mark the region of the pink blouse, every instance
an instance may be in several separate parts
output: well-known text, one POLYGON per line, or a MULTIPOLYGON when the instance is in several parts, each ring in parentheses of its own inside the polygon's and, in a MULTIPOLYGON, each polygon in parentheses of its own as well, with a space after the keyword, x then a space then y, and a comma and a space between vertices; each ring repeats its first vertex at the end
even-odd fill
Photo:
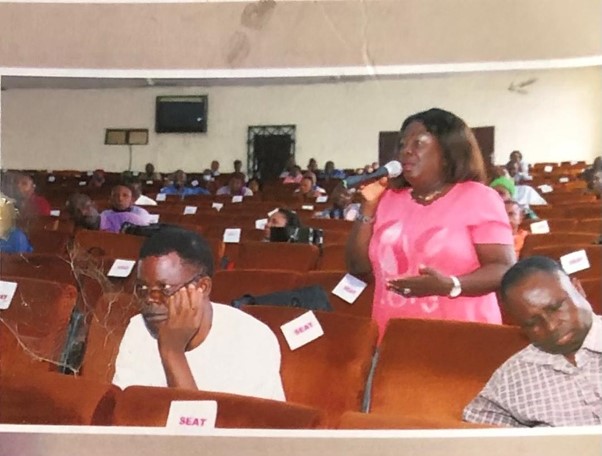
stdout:
POLYGON ((379 327, 381 338, 389 318, 425 318, 472 321, 490 323, 501 323, 501 317, 495 293, 474 297, 463 296, 452 298, 442 296, 414 297, 407 298, 386 289, 386 280, 402 276, 416 276, 421 265, 431 267, 446 275, 462 276, 480 267, 474 244, 501 244, 513 246, 512 232, 502 199, 493 189, 476 182, 456 183, 446 195, 426 206, 416 203, 411 197, 411 189, 387 190, 378 205, 373 232, 369 247, 369 254, 375 278, 375 291, 372 315, 379 327))

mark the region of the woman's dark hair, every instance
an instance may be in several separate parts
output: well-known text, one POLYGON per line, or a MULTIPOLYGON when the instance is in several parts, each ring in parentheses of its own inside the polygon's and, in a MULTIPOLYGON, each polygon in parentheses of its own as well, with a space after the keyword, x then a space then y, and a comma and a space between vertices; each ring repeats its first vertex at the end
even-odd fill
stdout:
POLYGON ((418 122, 424 125, 427 131, 437 138, 443 152, 445 180, 448 183, 455 183, 469 181, 486 182, 486 173, 481 152, 473 133, 464 121, 453 113, 437 108, 432 109, 411 115, 404 121, 400 130, 401 135, 412 122, 418 122))
POLYGON ((278 212, 282 214, 286 217, 286 227, 290 227, 299 228, 302 226, 300 220, 300 219, 296 212, 284 208, 280 208, 279 207, 278 212))

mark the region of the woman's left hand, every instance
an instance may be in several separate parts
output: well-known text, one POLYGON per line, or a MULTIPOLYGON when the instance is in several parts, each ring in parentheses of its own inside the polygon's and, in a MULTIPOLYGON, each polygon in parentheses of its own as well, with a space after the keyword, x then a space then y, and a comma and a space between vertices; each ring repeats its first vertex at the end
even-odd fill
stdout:
POLYGON ((432 268, 425 266, 421 266, 419 270, 419 276, 408 276, 387 280, 387 289, 403 296, 407 298, 412 297, 437 296, 447 296, 453 288, 453 283, 450 277, 444 275, 432 268))

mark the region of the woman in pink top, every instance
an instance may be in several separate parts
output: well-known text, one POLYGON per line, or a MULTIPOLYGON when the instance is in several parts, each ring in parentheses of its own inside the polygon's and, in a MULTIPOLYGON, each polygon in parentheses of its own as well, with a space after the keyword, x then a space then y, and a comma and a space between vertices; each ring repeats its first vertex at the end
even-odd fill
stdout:
POLYGON ((360 189, 364 200, 347 245, 347 262, 350 272, 357 274, 373 272, 376 285, 372 312, 382 337, 387 321, 392 318, 426 318, 501 323, 501 317, 495 294, 504 273, 515 261, 512 233, 502 200, 494 190, 482 184, 485 178, 483 160, 474 136, 463 120, 449 112, 438 109, 432 109, 410 116, 401 127, 399 151, 404 173, 396 184, 384 178, 360 189))

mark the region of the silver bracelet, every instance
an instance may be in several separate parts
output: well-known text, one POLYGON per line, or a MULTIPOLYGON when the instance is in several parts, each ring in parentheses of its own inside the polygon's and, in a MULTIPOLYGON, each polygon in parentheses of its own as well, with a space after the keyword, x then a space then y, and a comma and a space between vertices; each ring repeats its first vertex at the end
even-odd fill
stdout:
POLYGON ((375 217, 371 216, 366 216, 360 213, 358 213, 355 220, 358 221, 360 221, 362 223, 373 224, 375 221, 375 217))

